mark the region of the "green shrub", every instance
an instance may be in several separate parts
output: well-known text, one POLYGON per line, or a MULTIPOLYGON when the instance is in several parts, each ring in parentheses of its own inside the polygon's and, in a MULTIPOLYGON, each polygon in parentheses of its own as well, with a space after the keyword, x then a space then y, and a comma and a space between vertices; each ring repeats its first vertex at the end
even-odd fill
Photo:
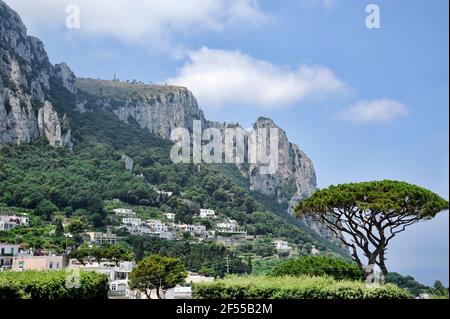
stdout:
POLYGON ((344 281, 338 281, 330 277, 309 277, 305 276, 295 277, 286 276, 282 277, 254 276, 232 276, 224 279, 215 281, 211 283, 201 283, 193 285, 193 296, 197 299, 405 299, 410 297, 408 292, 395 286, 390 284, 379 286, 369 287, 363 282, 346 280, 344 281))
POLYGON ((356 264, 347 262, 340 259, 321 256, 304 256, 297 259, 290 260, 276 267, 269 275, 272 276, 300 276, 304 275, 315 276, 330 276, 336 279, 364 280, 364 276, 356 264))
POLYGON ((64 271, 50 271, 46 272, 36 271, 27 271, 23 272, 4 272, 0 273, 0 300, 21 299, 35 299, 39 300, 56 299, 107 299, 108 289, 108 279, 106 275, 93 272, 80 272, 80 283, 79 287, 70 288, 66 286, 66 281, 68 273, 64 271))

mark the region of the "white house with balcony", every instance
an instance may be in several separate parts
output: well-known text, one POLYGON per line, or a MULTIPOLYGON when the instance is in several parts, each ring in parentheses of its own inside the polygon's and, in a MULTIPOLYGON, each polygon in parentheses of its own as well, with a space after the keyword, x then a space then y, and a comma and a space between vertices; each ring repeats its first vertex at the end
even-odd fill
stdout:
POLYGON ((146 221, 147 226, 152 230, 156 232, 166 232, 168 229, 167 225, 161 222, 163 221, 155 219, 151 219, 146 221))
POLYGON ((4 221, 0 220, 0 231, 9 231, 16 227, 17 225, 16 223, 8 221, 4 221))
POLYGON ((210 209, 200 209, 199 217, 203 219, 211 219, 216 217, 215 211, 210 209))
POLYGON ((29 224, 29 217, 26 215, 21 216, 13 215, 0 215, 0 231, 7 231, 19 226, 27 227, 29 224))
POLYGON ((14 257, 18 256, 19 250, 19 245, 14 244, 0 243, 0 271, 4 270, 8 270, 12 268, 14 257))
POLYGON ((140 218, 132 217, 125 217, 127 218, 122 218, 122 223, 126 225, 138 226, 142 224, 142 220, 140 218))
POLYGON ((117 264, 112 262, 105 262, 95 263, 83 265, 75 259, 71 259, 68 268, 82 269, 88 271, 94 271, 100 273, 106 274, 108 277, 108 282, 110 294, 117 296, 128 297, 129 295, 128 277, 135 265, 135 261, 122 261, 117 264))

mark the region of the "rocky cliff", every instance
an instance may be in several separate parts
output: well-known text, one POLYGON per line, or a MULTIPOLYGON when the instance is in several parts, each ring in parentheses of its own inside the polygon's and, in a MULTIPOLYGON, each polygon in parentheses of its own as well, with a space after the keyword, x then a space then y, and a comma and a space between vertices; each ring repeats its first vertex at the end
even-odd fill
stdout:
MULTIPOLYGON (((50 145, 73 147, 69 117, 64 114, 60 114, 51 102, 53 94, 62 87, 77 102, 63 109, 82 113, 95 111, 99 109, 113 113, 123 122, 143 128, 164 139, 169 139, 172 128, 183 127, 192 130, 194 120, 200 120, 203 127, 216 127, 222 129, 228 127, 237 127, 237 124, 218 123, 207 121, 195 98, 188 89, 167 85, 147 85, 135 81, 127 82, 84 79, 76 79, 69 66, 63 63, 54 66, 50 62, 41 41, 27 35, 26 29, 19 16, 0 0, 0 147, 9 143, 27 143, 40 137, 46 138, 50 145), (57 82, 57 88, 53 87, 57 82)), ((295 203, 313 193, 316 188, 316 177, 312 162, 298 146, 290 142, 285 133, 271 119, 259 118, 254 125, 255 128, 279 128, 278 153, 278 170, 272 174, 254 174, 259 165, 253 164, 240 166, 241 171, 249 180, 251 190, 274 197, 280 203, 288 204, 290 214, 295 203)), ((304 221, 319 233, 326 237, 332 238, 321 225, 304 221)), ((133 161, 125 155, 123 159, 126 169, 133 170, 133 161)))
MULTIPOLYGON (((194 120, 200 120, 203 128, 217 128, 222 131, 227 128, 239 128, 244 132, 246 131, 236 123, 220 123, 206 120, 193 94, 185 88, 167 85, 147 85, 142 83, 86 79, 76 79, 79 93, 76 110, 81 113, 94 111, 99 108, 113 113, 123 122, 146 129, 164 139, 169 139, 171 130, 178 127, 183 127, 192 130, 194 120)), ((281 204, 286 204, 288 213, 293 214, 293 209, 296 203, 312 194, 316 189, 316 176, 312 161, 297 145, 290 142, 285 132, 270 119, 261 117, 254 124, 254 129, 263 128, 278 128, 278 167, 276 172, 272 174, 258 174, 259 164, 239 165, 241 173, 249 179, 251 190, 265 195, 272 196, 281 204)), ((336 237, 321 225, 305 219, 302 221, 316 232, 334 242, 336 237)), ((245 136, 246 150, 248 147, 249 132, 245 136)))
MULTIPOLYGON (((128 124, 136 124, 143 129, 147 129, 152 133, 164 139, 169 139, 171 131, 177 127, 183 127, 188 129, 192 129, 193 121, 198 120, 204 122, 204 114, 199 108, 196 100, 190 91, 185 88, 181 87, 165 85, 146 85, 141 83, 85 79, 78 79, 77 84, 79 89, 95 97, 95 107, 99 107, 104 110, 113 112, 119 119, 128 124)), ((89 110, 87 100, 80 98, 76 109, 80 112, 85 112, 89 110)))
POLYGON ((18 15, 0 0, 0 129, 0 146, 10 143, 27 143, 42 136, 48 139, 51 145, 65 145, 72 146, 70 128, 67 120, 57 114, 53 106, 48 100, 48 96, 51 89, 50 83, 52 78, 62 81, 65 87, 70 88, 70 75, 65 74, 63 70, 68 71, 63 67, 51 65, 42 43, 39 39, 27 35, 26 28, 18 15))

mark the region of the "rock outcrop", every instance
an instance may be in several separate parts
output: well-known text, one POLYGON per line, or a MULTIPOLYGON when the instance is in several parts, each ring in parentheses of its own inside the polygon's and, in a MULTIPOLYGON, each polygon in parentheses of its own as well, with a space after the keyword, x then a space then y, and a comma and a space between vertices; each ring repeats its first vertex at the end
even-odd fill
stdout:
POLYGON ((38 120, 39 134, 47 139, 51 146, 61 146, 66 145, 71 151, 73 146, 71 139, 71 130, 68 124, 68 120, 66 115, 60 120, 58 113, 54 109, 51 103, 45 100, 44 106, 39 109, 38 116, 38 120))
MULTIPOLYGON (((121 120, 126 123, 139 126, 164 139, 169 139, 171 131, 175 128, 182 127, 192 130, 193 120, 199 120, 204 121, 204 117, 203 113, 199 108, 196 100, 190 91, 182 87, 163 85, 148 85, 137 83, 87 79, 78 79, 77 82, 79 89, 97 98, 95 107, 112 112, 121 120)), ((76 110, 82 113, 88 111, 86 101, 80 100, 77 105, 76 110)))
POLYGON ((131 172, 132 172, 134 167, 134 163, 133 159, 128 156, 124 154, 121 159, 124 163, 125 167, 125 169, 131 172))
POLYGON ((66 65, 62 65, 55 67, 50 63, 42 42, 38 39, 27 35, 26 28, 18 15, 0 0, 0 129, 0 146, 11 143, 28 143, 37 138, 43 136, 48 139, 50 145, 64 145, 72 147, 71 135, 67 117, 64 126, 48 99, 48 94, 51 89, 50 80, 54 76, 69 89, 74 87, 70 79, 73 75, 66 65))

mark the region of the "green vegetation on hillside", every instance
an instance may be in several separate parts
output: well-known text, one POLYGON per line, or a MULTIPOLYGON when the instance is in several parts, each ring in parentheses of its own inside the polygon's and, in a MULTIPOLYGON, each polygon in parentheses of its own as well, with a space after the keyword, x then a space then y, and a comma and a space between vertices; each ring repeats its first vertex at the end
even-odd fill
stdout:
POLYGON ((376 287, 368 287, 364 282, 352 281, 337 281, 329 277, 311 277, 307 276, 295 277, 288 277, 246 276, 231 276, 224 279, 208 283, 194 284, 193 288, 194 298, 199 299, 405 299, 410 297, 408 292, 393 285, 389 284, 376 287))

